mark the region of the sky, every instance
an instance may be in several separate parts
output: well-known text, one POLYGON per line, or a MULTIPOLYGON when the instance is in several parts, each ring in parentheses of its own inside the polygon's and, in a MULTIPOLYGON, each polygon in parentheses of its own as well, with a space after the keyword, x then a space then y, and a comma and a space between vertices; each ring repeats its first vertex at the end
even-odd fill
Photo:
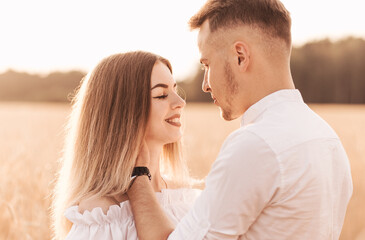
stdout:
MULTIPOLYGON (((199 62, 199 53, 196 43, 197 31, 190 32, 187 25, 188 20, 204 4, 206 0, 98 0, 0 0, 0 73, 10 69, 33 73, 46 74, 52 71, 59 71, 80 70, 86 72, 90 71, 101 59, 115 53, 138 50, 149 51, 160 55, 170 60, 174 69, 174 75, 176 79, 183 79, 194 74, 194 68, 199 62)), ((365 3, 361 0, 282 0, 287 9, 291 12, 293 44, 297 46, 301 45, 308 41, 329 38, 336 40, 348 36, 365 37, 365 14, 363 14, 365 3)))

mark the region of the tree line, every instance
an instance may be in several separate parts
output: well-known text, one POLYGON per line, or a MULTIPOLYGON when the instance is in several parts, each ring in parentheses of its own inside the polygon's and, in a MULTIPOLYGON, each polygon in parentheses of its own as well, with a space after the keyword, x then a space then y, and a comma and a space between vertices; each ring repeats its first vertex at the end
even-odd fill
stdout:
POLYGON ((85 73, 77 71, 63 72, 53 72, 46 76, 42 76, 21 72, 17 72, 9 69, 8 71, 0 75, 0 101, 32 101, 65 102, 70 101, 70 97, 78 86, 81 80, 85 75, 85 73))
MULTIPOLYGON (((365 39, 350 37, 335 42, 327 39, 311 42, 299 47, 292 48, 291 67, 292 73, 295 85, 301 92, 305 101, 312 103, 365 103, 365 39)), ((70 97, 78 86, 81 80, 86 74, 78 71, 62 72, 55 72, 43 77, 42 76, 8 70, 8 71, 0 75, 0 100, 5 101, 50 101, 65 102, 70 101, 70 97)), ((193 77, 186 79, 178 79, 179 85, 183 92, 188 102, 204 102, 211 101, 210 95, 202 92, 201 85, 204 73, 201 69, 200 65, 197 64, 193 77)))

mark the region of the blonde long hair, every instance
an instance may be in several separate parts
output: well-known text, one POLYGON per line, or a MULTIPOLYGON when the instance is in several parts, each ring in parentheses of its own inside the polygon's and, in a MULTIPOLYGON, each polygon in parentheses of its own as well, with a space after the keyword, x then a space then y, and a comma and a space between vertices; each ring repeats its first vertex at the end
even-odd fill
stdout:
MULTIPOLYGON (((68 207, 79 204, 81 199, 91 196, 113 196, 125 193, 130 183, 130 177, 144 137, 150 109, 151 93, 151 75, 153 67, 157 61, 161 61, 172 71, 169 61, 152 53, 139 51, 120 54, 115 54, 104 59, 82 80, 81 85, 73 101, 73 106, 68 125, 64 151, 55 189, 52 210, 55 239, 64 239, 72 225, 64 216, 64 212, 68 207)), ((164 174, 172 176, 175 182, 182 185, 188 184, 188 173, 186 165, 181 155, 180 142, 176 142, 164 145, 161 160, 161 165, 164 170, 164 174)))

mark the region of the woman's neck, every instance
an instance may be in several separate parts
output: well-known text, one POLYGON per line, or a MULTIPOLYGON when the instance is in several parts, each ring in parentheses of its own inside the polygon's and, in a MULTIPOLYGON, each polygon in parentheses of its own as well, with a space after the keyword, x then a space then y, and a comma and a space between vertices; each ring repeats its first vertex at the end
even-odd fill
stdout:
POLYGON ((160 158, 162 153, 163 145, 158 144, 154 144, 147 142, 149 150, 150 159, 150 163, 149 168, 152 178, 151 177, 151 182, 152 186, 155 191, 156 192, 160 192, 162 188, 167 188, 165 181, 162 178, 160 172, 160 158))

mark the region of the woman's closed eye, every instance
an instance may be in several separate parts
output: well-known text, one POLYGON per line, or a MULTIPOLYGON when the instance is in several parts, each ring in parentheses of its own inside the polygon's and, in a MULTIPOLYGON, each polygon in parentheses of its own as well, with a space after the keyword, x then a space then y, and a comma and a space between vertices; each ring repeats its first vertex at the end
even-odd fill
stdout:
POLYGON ((154 97, 156 99, 164 99, 169 95, 166 94, 164 95, 162 95, 154 97))

